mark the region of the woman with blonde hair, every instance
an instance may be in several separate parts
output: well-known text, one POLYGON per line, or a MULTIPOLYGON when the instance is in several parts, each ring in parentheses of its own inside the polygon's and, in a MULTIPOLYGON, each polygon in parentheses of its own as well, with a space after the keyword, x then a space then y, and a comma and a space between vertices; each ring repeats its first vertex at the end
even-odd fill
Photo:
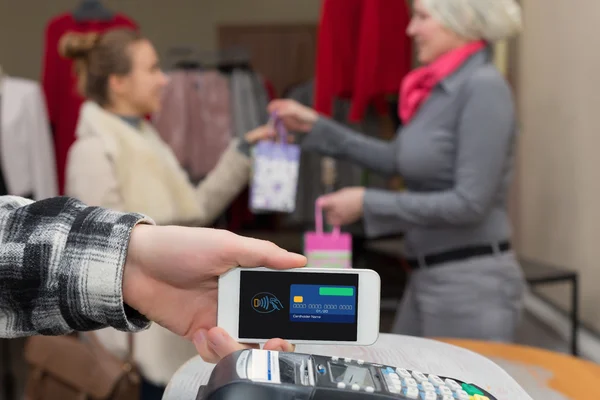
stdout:
POLYGON ((523 274, 511 246, 511 230, 507 208, 507 197, 513 170, 517 126, 514 103, 509 85, 493 64, 491 48, 495 41, 506 39, 518 33, 521 26, 521 10, 515 0, 415 0, 413 16, 406 32, 414 38, 421 67, 408 74, 401 85, 398 112, 404 124, 391 143, 360 135, 300 104, 287 100, 275 100, 269 110, 280 114, 289 129, 307 134, 301 139, 304 149, 355 162, 380 173, 403 175, 407 190, 399 192, 359 187, 347 188, 323 197, 321 202, 330 224, 345 225, 362 219, 368 237, 405 233, 404 252, 412 272, 392 329, 396 333, 424 336, 473 338, 487 340, 509 341, 513 339, 520 313, 524 288, 523 274))
MULTIPOLYGON (((79 79, 79 90, 87 100, 82 106, 76 132, 77 138, 69 153, 67 165, 66 194, 76 198, 91 206, 98 206, 119 211, 140 213, 150 217, 159 225, 189 222, 205 226, 211 224, 247 185, 250 174, 251 160, 249 155, 252 144, 271 135, 270 129, 259 127, 246 135, 244 141, 233 140, 209 175, 197 187, 192 184, 171 150, 161 139, 151 124, 143 116, 158 112, 167 78, 160 69, 158 56, 151 42, 133 30, 117 29, 101 34, 67 34, 60 42, 61 54, 74 60, 79 79)), ((134 357, 145 379, 142 399, 162 398, 162 391, 177 368, 197 353, 194 345, 154 323, 149 330, 136 334, 134 345, 134 357)), ((99 339, 112 351, 122 356, 126 354, 127 346, 126 334, 109 328, 98 333, 99 339)))

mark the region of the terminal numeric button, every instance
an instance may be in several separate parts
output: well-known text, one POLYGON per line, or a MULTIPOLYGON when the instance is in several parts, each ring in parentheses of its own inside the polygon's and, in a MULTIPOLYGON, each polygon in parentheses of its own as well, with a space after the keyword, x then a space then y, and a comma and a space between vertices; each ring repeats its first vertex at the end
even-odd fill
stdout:
POLYGON ((437 400, 437 394, 434 392, 428 391, 426 392, 421 392, 421 399, 424 400, 437 400))
POLYGON ((462 389, 460 385, 455 381, 449 378, 445 380, 446 385, 453 391, 455 392, 462 389))
POLYGON ((417 387, 417 382, 412 378, 406 378, 408 379, 404 379, 404 384, 408 387, 417 387))
POLYGON ((436 387, 438 387, 444 385, 444 383, 442 380, 442 379, 435 375, 430 374, 429 377, 429 382, 430 382, 436 387))
POLYGON ((417 388, 415 387, 409 387, 403 391, 404 396, 410 399, 418 399, 419 395, 419 392, 417 388))
POLYGON ((367 386, 365 389, 365 391, 369 393, 373 393, 374 392, 374 388, 370 386, 367 386))
POLYGON ((344 382, 339 382, 337 385, 338 388, 341 389, 345 389, 346 385, 344 382))
POLYGON ((410 373, 405 369, 399 368, 397 368, 396 371, 396 373, 400 376, 405 379, 407 378, 411 378, 412 377, 410 373))
POLYGON ((353 384, 351 388, 352 390, 356 391, 360 390, 360 386, 357 384, 353 384))
POLYGON ((431 391, 435 392, 435 388, 430 382, 426 381, 421 383, 421 387, 423 391, 431 391))
POLYGON ((417 371, 413 371, 412 375, 415 380, 420 383, 426 381, 428 381, 427 377, 422 373, 417 371))

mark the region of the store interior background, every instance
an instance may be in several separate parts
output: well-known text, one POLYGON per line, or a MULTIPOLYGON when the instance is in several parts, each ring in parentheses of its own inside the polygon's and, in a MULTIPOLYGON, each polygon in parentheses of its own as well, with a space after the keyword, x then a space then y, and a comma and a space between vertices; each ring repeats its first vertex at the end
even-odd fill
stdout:
MULTIPOLYGON (((594 32, 600 21, 600 2, 589 1, 573 3, 556 0, 545 0, 543 6, 537 1, 523 0, 525 31, 519 40, 504 47, 501 54, 517 97, 521 126, 517 168, 511 208, 515 230, 515 244, 520 254, 528 258, 571 268, 579 272, 582 331, 581 336, 581 355, 600 362, 600 310, 600 291, 597 286, 600 281, 600 222, 600 180, 597 176, 600 167, 598 125, 598 106, 600 102, 600 58, 591 42, 598 36, 594 32)), ((224 26, 256 26, 280 29, 292 25, 299 29, 317 29, 320 0, 108 0, 103 3, 113 10, 125 13, 137 21, 146 35, 154 42, 162 55, 174 46, 192 45, 205 51, 219 48, 219 29, 224 26)), ((7 73, 36 80, 40 79, 44 27, 54 15, 76 8, 78 0, 2 0, 0 4, 0 64, 7 73)), ((565 313, 570 307, 567 286, 560 285, 539 291, 527 298, 527 309, 566 338, 568 334, 568 320, 565 313)), ((303 51, 313 51, 308 43, 303 51)), ((292 68, 282 63, 278 69, 292 68)))

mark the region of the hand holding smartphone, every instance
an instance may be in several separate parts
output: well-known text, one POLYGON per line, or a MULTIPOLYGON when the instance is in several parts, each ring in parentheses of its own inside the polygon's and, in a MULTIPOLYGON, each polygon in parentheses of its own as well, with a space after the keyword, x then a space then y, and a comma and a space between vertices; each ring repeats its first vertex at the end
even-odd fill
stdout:
POLYGON ((260 343, 275 337, 282 338, 292 343, 370 345, 377 340, 379 332, 380 298, 380 277, 375 271, 359 269, 340 269, 304 268, 288 270, 273 270, 265 268, 239 268, 230 271, 219 278, 218 309, 218 325, 224 329, 237 341, 249 343, 260 343))

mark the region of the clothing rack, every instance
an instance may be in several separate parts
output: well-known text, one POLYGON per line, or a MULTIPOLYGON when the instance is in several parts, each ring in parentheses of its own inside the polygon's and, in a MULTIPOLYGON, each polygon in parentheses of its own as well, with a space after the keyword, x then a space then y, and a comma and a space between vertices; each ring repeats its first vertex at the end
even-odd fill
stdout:
POLYGON ((234 47, 226 49, 214 50, 201 50, 191 46, 175 46, 168 49, 166 53, 165 62, 169 69, 218 69, 222 72, 229 73, 235 69, 252 70, 250 54, 248 50, 242 47, 234 47))

